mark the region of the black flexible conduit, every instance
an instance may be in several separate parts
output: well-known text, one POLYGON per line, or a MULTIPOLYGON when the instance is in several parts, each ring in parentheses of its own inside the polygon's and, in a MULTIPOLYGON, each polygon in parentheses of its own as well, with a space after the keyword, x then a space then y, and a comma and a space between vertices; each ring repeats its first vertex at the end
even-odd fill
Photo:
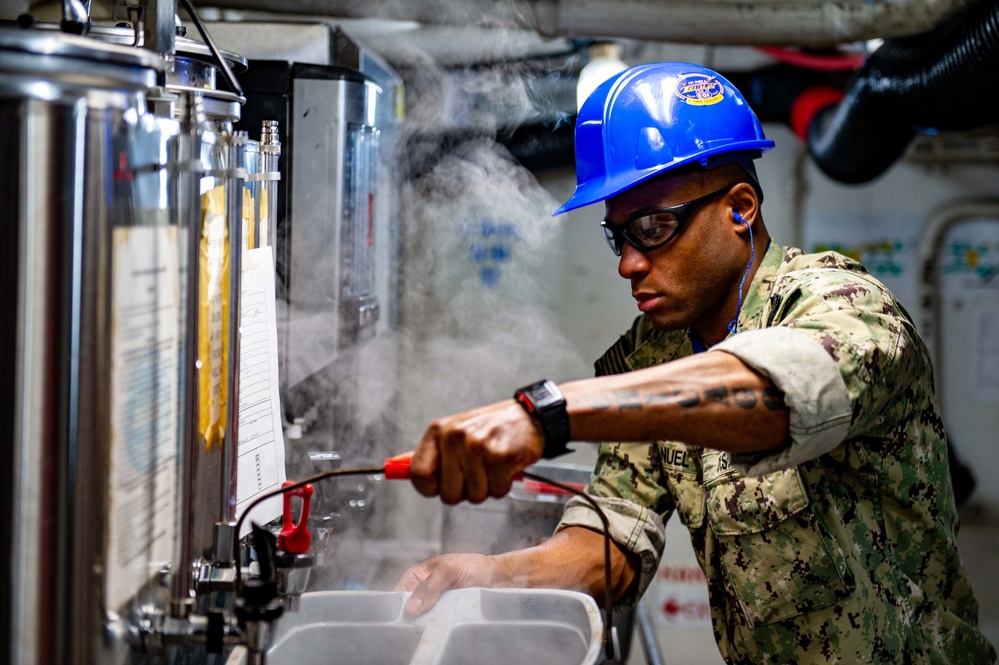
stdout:
POLYGON ((999 119, 999 0, 984 0, 975 3, 950 22, 926 34, 887 41, 870 56, 855 78, 842 103, 819 112, 809 129, 809 150, 815 161, 828 176, 843 183, 855 184, 868 182, 883 174, 901 155, 919 130, 970 130, 999 119))

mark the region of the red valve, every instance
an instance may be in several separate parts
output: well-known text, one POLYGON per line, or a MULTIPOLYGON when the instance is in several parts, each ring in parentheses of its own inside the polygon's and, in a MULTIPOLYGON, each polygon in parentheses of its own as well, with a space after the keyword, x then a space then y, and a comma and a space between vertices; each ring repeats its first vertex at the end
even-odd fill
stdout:
MULTIPOLYGON (((289 554, 304 554, 308 552, 311 544, 311 537, 308 527, 308 520, 313 492, 313 487, 310 483, 302 487, 284 493, 283 517, 282 528, 278 537, 278 548, 289 554), (302 498, 302 508, 298 524, 293 523, 291 511, 291 500, 293 496, 302 498)), ((282 488, 295 483, 291 481, 286 481, 282 486, 282 488)))

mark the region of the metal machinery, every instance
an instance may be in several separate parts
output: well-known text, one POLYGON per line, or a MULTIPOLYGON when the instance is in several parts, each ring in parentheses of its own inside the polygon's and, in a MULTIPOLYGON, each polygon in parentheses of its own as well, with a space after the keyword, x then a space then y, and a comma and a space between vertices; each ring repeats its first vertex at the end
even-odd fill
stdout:
MULTIPOLYGON (((276 124, 263 122, 261 143, 233 130, 243 98, 215 86, 218 70, 204 45, 174 36, 175 8, 149 2, 144 42, 161 52, 144 49, 137 29, 95 28, 86 36, 65 33, 52 26, 0 26, 0 197, 9 212, 2 245, 3 324, 0 328, 0 426, 5 444, 0 450, 0 520, 11 527, 0 532, 0 546, 12 570, 0 583, 0 663, 100 663, 161 661, 182 646, 221 651, 224 644, 246 643, 254 660, 266 647, 269 623, 280 613, 280 602, 250 583, 233 616, 233 594, 211 596, 213 591, 232 591, 238 411, 240 259, 244 248, 272 245, 279 143, 276 124)), ((87 33, 87 26, 69 2, 63 30, 87 33)))
POLYGON ((158 54, 50 31, 0 28, 0 185, 9 217, 2 246, 4 288, 0 405, 3 436, 0 506, 4 523, 13 526, 0 537, 12 571, 0 587, 0 615, 4 616, 1 663, 112 662, 125 642, 101 639, 135 606, 166 595, 155 582, 158 571, 176 555, 172 543, 179 515, 174 492, 183 463, 184 424, 194 380, 185 369, 193 365, 192 281, 188 279, 196 218, 192 165, 197 155, 198 127, 187 99, 178 99, 178 121, 147 113, 147 99, 166 63, 158 54), (112 496, 108 489, 112 483, 124 490, 112 496))
POLYGON ((373 335, 380 310, 375 294, 375 247, 376 171, 380 133, 375 123, 380 88, 370 78, 351 68, 267 61, 252 62, 254 76, 245 82, 252 98, 247 109, 248 115, 275 117, 287 127, 284 151, 288 177, 280 186, 277 232, 279 299, 288 306, 282 318, 287 326, 283 352, 287 386, 296 385, 332 363, 341 350, 373 335))
MULTIPOLYGON (((395 297, 390 284, 395 275, 397 233, 395 183, 385 164, 396 134, 399 77, 337 30, 331 32, 331 65, 250 59, 248 74, 242 82, 248 98, 240 125, 252 130, 265 118, 274 118, 284 130, 275 230, 281 392, 289 470, 301 475, 336 468, 341 458, 364 464, 382 441, 390 439, 388 417, 366 418, 376 424, 361 425, 355 389, 366 370, 357 357, 360 345, 394 323, 395 297)), ((318 566, 326 564, 332 551, 332 531, 369 521, 370 486, 364 482, 318 486, 309 524, 316 539, 311 552, 318 566)), ((215 24, 230 42, 238 41, 239 24, 215 24)), ((383 393, 392 391, 390 380, 383 393)))

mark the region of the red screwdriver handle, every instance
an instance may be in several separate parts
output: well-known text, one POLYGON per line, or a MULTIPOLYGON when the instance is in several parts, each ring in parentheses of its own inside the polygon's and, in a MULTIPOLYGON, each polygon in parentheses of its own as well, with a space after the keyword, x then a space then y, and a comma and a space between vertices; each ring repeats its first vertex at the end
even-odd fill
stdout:
MULTIPOLYGON (((278 537, 278 548, 290 554, 304 554, 308 552, 311 544, 311 537, 308 527, 308 522, 313 492, 313 487, 310 483, 302 487, 284 493, 283 516, 282 528, 278 537), (293 522, 291 510, 291 497, 298 497, 302 499, 302 508, 298 523, 293 522)), ((288 481, 281 486, 285 487, 295 483, 288 481)))
MULTIPOLYGON (((411 476, 411 465, 413 456, 415 451, 410 451, 385 460, 385 478, 391 480, 408 480, 411 476)), ((522 471, 514 475, 512 480, 517 481, 523 480, 524 477, 522 471)))

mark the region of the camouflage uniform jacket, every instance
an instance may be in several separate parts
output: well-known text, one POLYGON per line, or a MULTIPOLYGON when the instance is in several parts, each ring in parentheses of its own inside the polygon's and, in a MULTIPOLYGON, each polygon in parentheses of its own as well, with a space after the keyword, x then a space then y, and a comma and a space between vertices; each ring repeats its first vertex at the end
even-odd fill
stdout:
MULTIPOLYGON (((736 334, 708 350, 730 352, 772 380, 783 393, 790 415, 791 442, 777 451, 747 458, 670 441, 602 444, 588 491, 610 512, 612 537, 643 560, 638 595, 644 592, 655 573, 662 550, 665 523, 675 511, 690 532, 694 549, 708 580, 714 634, 722 655, 728 663, 993 663, 996 652, 976 628, 978 606, 954 544, 958 522, 949 476, 945 435, 935 398, 928 354, 907 314, 883 285, 868 275, 861 265, 836 253, 810 255, 772 243, 747 293, 736 334)), ((600 375, 639 369, 694 353, 686 333, 656 331, 644 315, 596 365, 600 375)), ((596 516, 584 502, 570 501, 558 529, 573 525, 601 529, 596 516)))

